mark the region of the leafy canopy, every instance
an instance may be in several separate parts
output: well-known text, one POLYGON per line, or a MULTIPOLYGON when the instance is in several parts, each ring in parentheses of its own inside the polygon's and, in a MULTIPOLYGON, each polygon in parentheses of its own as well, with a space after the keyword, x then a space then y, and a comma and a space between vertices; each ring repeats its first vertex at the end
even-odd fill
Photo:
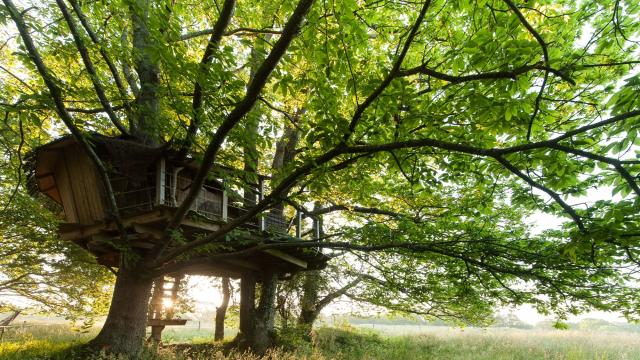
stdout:
MULTIPOLYGON (((318 246, 360 254, 372 279, 358 297, 400 309, 415 309, 415 303, 436 305, 437 315, 453 313, 473 317, 497 302, 539 304, 542 309, 625 308, 630 316, 637 315, 637 293, 630 286, 640 256, 638 126, 639 108, 637 62, 640 5, 634 1, 431 1, 416 3, 365 1, 237 2, 149 2, 142 1, 72 2, 71 21, 62 19, 64 5, 24 1, 22 14, 7 0, 0 10, 4 34, 1 102, 6 126, 15 128, 20 118, 34 130, 26 136, 35 144, 65 131, 59 118, 67 128, 113 134, 127 133, 154 142, 170 142, 203 159, 203 168, 215 163, 243 168, 243 146, 255 144, 261 173, 269 173, 278 142, 289 129, 299 134, 295 159, 271 173, 270 194, 246 215, 256 215, 286 200, 301 208, 315 201, 323 206, 315 211, 326 215, 328 238, 318 246), (568 220, 564 227, 533 236, 526 225, 528 217, 540 211, 568 220), (35 45, 31 49, 16 37, 16 24, 29 29, 35 45), (254 135, 245 116, 251 108, 252 119, 258 118, 259 132, 254 135), (33 66, 37 49, 50 74, 33 66), (266 59, 257 68, 251 61, 256 51, 266 59), (81 56, 81 43, 93 62, 93 70, 81 56), (299 15, 306 19, 298 31, 299 15), (390 302, 388 293, 401 294, 390 302), (72 115, 66 119, 62 107, 72 115)), ((147 270, 162 272, 170 262, 187 264, 191 257, 203 256, 198 249, 221 240, 234 227, 161 254, 158 261, 143 264, 147 270)))

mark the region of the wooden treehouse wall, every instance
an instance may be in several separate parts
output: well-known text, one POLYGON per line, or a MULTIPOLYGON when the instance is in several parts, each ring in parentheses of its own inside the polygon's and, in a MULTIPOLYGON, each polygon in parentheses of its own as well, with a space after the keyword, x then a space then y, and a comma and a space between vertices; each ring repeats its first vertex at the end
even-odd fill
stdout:
POLYGON ((62 202, 67 222, 85 224, 90 224, 98 222, 104 219, 106 215, 105 210, 105 206, 101 192, 101 187, 96 169, 91 161, 77 145, 61 148, 56 164, 54 175, 62 202))

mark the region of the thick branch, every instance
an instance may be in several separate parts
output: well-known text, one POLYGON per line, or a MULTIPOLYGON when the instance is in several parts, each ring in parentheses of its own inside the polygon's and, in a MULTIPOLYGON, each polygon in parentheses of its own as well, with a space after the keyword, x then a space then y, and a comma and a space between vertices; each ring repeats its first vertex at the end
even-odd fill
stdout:
POLYGON ((622 166, 621 160, 614 159, 607 157, 591 153, 583 150, 577 149, 562 145, 558 144, 550 145, 551 148, 568 153, 574 154, 580 156, 594 160, 606 163, 613 166, 616 170, 625 180, 628 184, 639 197, 640 195, 640 188, 636 182, 633 176, 622 166))
POLYGON ((73 37, 77 49, 80 54, 93 86, 101 104, 111 121, 121 133, 128 134, 127 130, 120 121, 114 111, 105 93, 87 49, 79 33, 75 23, 63 0, 55 0, 66 21, 73 37))
POLYGON ((199 78, 205 74, 212 59, 214 50, 217 48, 220 41, 225 30, 229 24, 234 12, 235 4, 235 0, 225 0, 221 13, 214 27, 200 63, 199 71, 196 78, 193 95, 192 108, 192 118, 188 128, 185 142, 180 151, 183 157, 190 149, 195 140, 196 135, 201 121, 203 97, 203 90, 199 78))
POLYGON ((566 203, 559 195, 550 189, 536 182, 516 168, 514 165, 504 158, 500 156, 494 156, 494 158, 506 168, 514 174, 522 179, 531 186, 536 188, 544 192, 554 199, 574 221, 578 227, 582 232, 586 232, 586 229, 580 217, 571 206, 566 203))
MULTIPOLYGON (((103 108, 93 108, 89 109, 79 108, 73 108, 69 107, 68 106, 67 111, 71 112, 87 114, 94 114, 106 112, 107 110, 103 108)), ((121 110, 125 107, 123 106, 115 106, 111 108, 115 111, 121 110)))
POLYGON ((467 262, 477 267, 502 273, 514 275, 526 280, 534 278, 547 282, 554 282, 542 274, 535 273, 528 269, 515 267, 500 267, 469 256, 465 253, 458 253, 450 251, 448 247, 444 248, 435 243, 393 242, 377 245, 363 245, 346 242, 302 241, 290 241, 288 240, 276 243, 260 244, 249 247, 245 249, 193 258, 168 264, 156 270, 153 274, 160 274, 177 271, 187 266, 209 263, 213 261, 232 258, 248 256, 268 249, 315 248, 321 248, 339 250, 346 250, 366 252, 372 252, 394 250, 404 250, 418 253, 425 252, 429 252, 438 254, 467 262))
POLYGON ((427 0, 424 4, 417 18, 410 31, 402 50, 395 61, 391 69, 383 80, 369 96, 362 103, 358 105, 349 125, 348 131, 344 135, 343 142, 346 142, 355 130, 356 127, 366 109, 382 94, 396 76, 398 76, 400 72, 400 68, 405 57, 423 21, 431 1, 427 0))
MULTIPOLYGON (((545 67, 549 67, 550 61, 546 42, 527 20, 515 4, 510 0, 503 0, 517 16, 523 25, 536 40, 540 46, 543 52, 544 63, 545 67)), ((532 126, 536 116, 539 112, 540 104, 545 88, 548 78, 549 71, 546 69, 541 86, 535 101, 534 111, 532 113, 528 127, 526 139, 529 140, 531 134, 532 126)))
POLYGON ((427 64, 423 64, 413 68, 400 71, 399 76, 408 76, 418 74, 422 74, 430 76, 434 78, 456 84, 479 80, 515 79, 519 76, 527 73, 533 70, 542 70, 550 72, 556 75, 571 84, 575 86, 575 81, 559 70, 547 66, 540 62, 528 65, 524 65, 510 70, 498 71, 493 71, 473 74, 456 76, 443 73, 427 67, 427 64))
MULTIPOLYGON (((280 30, 270 29, 258 29, 242 27, 228 31, 222 35, 229 36, 241 33, 260 34, 276 34, 278 35, 284 32, 280 30)), ((181 36, 179 40, 183 41, 187 40, 201 36, 208 35, 212 34, 216 32, 215 26, 214 28, 197 31, 185 34, 181 36)))
POLYGON ((74 11, 78 17, 82 25, 93 43, 99 47, 99 51, 103 59, 107 65, 112 75, 121 97, 124 101, 124 106, 127 111, 128 116, 131 116, 131 110, 127 98, 127 92, 116 66, 107 53, 104 47, 91 27, 87 18, 76 0, 69 0, 70 3, 74 11))
POLYGON ((137 123, 134 135, 140 138, 143 142, 154 144, 159 140, 155 129, 159 114, 159 99, 158 94, 160 86, 160 70, 156 53, 157 50, 153 48, 156 44, 149 29, 149 9, 152 5, 145 1, 137 0, 129 3, 129 7, 132 26, 132 43, 134 51, 135 70, 137 72, 140 85, 138 93, 136 96, 136 117, 137 123))
POLYGON ((371 207, 350 206, 340 205, 335 204, 330 206, 310 211, 308 213, 312 215, 322 215, 333 212, 340 211, 356 212, 361 213, 369 214, 384 215, 392 217, 406 217, 405 215, 395 212, 387 210, 371 207))
POLYGON ((640 116, 640 110, 636 110, 614 116, 610 118, 571 130, 557 137, 547 140, 534 143, 523 144, 501 149, 494 149, 496 153, 500 155, 535 149, 549 147, 560 142, 561 141, 582 133, 598 128, 618 122, 623 121, 640 116))
MULTIPOLYGON (((245 97, 239 103, 229 114, 215 133, 203 156, 202 165, 194 178, 189 192, 167 227, 170 231, 178 226, 197 197, 205 180, 215 161, 218 151, 228 134, 243 117, 251 110, 270 75, 288 48, 293 39, 297 35, 308 12, 313 4, 313 0, 301 0, 285 26, 282 36, 278 40, 265 60, 260 66, 248 86, 245 97)), ((259 211, 264 210, 268 205, 264 202, 259 211)), ((190 244, 199 242, 195 241, 190 244)))
POLYGON ((328 294, 320 300, 318 302, 315 308, 316 312, 320 312, 322 309, 341 296, 346 294, 350 290, 364 280, 364 276, 362 274, 355 279, 350 282, 341 288, 328 294))

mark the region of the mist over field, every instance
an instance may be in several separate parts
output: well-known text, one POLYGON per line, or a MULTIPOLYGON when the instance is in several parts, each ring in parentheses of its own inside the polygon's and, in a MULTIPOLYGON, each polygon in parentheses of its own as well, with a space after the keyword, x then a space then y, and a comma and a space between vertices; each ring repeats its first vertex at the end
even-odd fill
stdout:
MULTIPOLYGON (((609 359, 613 360, 640 359, 640 325, 596 319, 584 319, 578 322, 567 324, 569 329, 559 330, 554 328, 555 321, 543 321, 533 325, 523 322, 515 316, 498 316, 493 326, 484 328, 451 326, 441 322, 418 321, 414 318, 394 317, 374 317, 330 316, 321 319, 317 325, 312 348, 293 334, 283 335, 282 346, 269 355, 279 359, 407 359, 455 359, 472 360, 511 359, 609 359)), ((36 316, 26 316, 13 328, 5 333, 0 344, 0 360, 40 359, 44 356, 50 356, 54 359, 65 359, 75 344, 81 343, 92 337, 98 331, 98 327, 72 329, 72 325, 59 318, 36 316)), ((153 356, 157 359, 256 359, 260 358, 247 354, 223 354, 224 345, 213 341, 213 325, 211 321, 190 321, 186 326, 170 328, 163 332, 164 350, 153 356), (193 348, 184 346, 188 343, 195 344, 193 348)), ((230 328, 227 334, 227 340, 236 336, 237 329, 230 328)))

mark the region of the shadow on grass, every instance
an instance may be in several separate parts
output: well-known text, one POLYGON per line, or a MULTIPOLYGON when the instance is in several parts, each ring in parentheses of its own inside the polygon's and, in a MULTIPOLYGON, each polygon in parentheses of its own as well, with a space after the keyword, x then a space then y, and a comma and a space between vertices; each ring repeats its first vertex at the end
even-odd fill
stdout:
MULTIPOLYGON (((224 343, 202 343, 198 344, 182 343, 180 344, 173 344, 157 347, 149 346, 145 346, 142 353, 135 359, 144 360, 162 360, 185 359, 216 359, 224 357, 234 350, 233 348, 224 343)), ((52 353, 48 353, 46 357, 19 357, 15 359, 36 359, 59 360, 123 360, 129 358, 123 355, 109 354, 88 344, 78 344, 52 353)))

